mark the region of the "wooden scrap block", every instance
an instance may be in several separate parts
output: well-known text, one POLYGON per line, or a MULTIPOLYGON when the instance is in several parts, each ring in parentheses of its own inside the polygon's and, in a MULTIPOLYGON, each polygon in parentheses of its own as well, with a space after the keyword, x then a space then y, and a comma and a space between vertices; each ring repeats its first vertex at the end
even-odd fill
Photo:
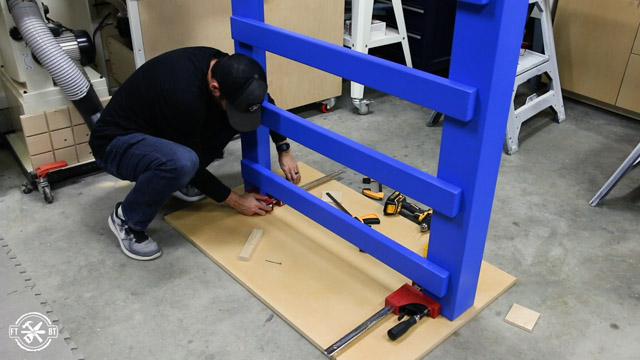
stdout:
POLYGON ((252 254, 256 248, 261 238, 263 233, 263 229, 253 229, 248 238, 245 244, 242 249, 238 255, 238 259, 242 261, 249 261, 252 254))
POLYGON ((508 314, 506 316, 504 321, 519 328, 527 331, 532 332, 535 325, 540 315, 540 313, 534 311, 514 303, 508 314))

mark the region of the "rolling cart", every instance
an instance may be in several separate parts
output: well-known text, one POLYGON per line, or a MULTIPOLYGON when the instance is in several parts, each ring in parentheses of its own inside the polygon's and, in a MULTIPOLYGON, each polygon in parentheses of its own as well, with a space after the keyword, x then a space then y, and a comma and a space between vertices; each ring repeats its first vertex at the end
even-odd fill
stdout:
POLYGON ((23 141, 20 141, 19 137, 16 133, 6 134, 7 142, 21 168, 26 179, 21 186, 22 192, 26 194, 31 193, 35 188, 42 195, 46 203, 51 204, 54 200, 54 195, 50 185, 62 182, 71 178, 87 175, 102 171, 94 160, 87 161, 71 165, 68 165, 66 161, 59 161, 43 164, 35 168, 31 164, 23 141))

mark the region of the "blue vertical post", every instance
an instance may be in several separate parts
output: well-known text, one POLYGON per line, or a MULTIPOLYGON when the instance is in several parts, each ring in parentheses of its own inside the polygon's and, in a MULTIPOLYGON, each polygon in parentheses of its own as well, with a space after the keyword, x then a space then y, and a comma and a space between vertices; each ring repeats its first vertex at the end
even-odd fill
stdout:
POLYGON ((449 271, 450 277, 449 287, 444 297, 440 298, 443 315, 453 320, 473 305, 489 222, 502 151, 502 145, 508 117, 509 108, 526 14, 528 0, 459 0, 457 12, 449 79, 477 88, 478 95, 475 112, 472 121, 465 123, 450 119, 444 122, 438 171, 437 177, 462 188, 462 201, 459 215, 453 219, 437 213, 433 215, 428 259, 449 271))
MULTIPOLYGON (((270 162, 269 129, 261 125, 256 131, 245 133, 241 133, 242 149, 243 158, 249 159, 270 170, 270 162)), ((258 21, 264 22, 264 0, 249 0, 237 1, 232 1, 232 15, 236 15, 243 16, 258 21)), ((247 44, 234 40, 236 53, 241 53, 250 56, 260 63, 266 72, 266 58, 265 51, 247 44)), ((245 182, 245 188, 254 188, 254 185, 245 182)))

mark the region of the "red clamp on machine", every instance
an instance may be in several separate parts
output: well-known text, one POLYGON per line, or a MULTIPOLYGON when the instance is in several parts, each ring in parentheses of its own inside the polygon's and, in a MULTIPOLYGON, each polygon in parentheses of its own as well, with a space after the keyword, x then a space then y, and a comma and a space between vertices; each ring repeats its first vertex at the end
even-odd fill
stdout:
POLYGON ((404 334, 421 319, 427 316, 434 318, 438 317, 440 314, 441 305, 437 302, 421 292, 420 287, 415 284, 413 285, 405 284, 385 298, 385 306, 380 310, 333 344, 324 350, 325 355, 331 356, 351 342, 386 316, 391 313, 399 316, 397 320, 402 320, 408 315, 408 319, 400 322, 392 328, 388 330, 387 335, 393 342, 404 334))
MULTIPOLYGON (((52 203, 54 199, 53 193, 52 193, 48 177, 49 172, 67 167, 68 165, 65 160, 44 164, 37 167, 32 171, 30 175, 34 178, 39 192, 43 195, 44 199, 47 203, 52 203)), ((24 187, 22 192, 27 193, 32 191, 25 191, 24 187)))

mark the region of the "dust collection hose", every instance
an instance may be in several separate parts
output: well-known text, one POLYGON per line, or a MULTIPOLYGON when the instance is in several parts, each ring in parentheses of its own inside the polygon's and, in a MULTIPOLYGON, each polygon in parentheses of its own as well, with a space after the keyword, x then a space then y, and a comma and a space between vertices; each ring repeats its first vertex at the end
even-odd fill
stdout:
POLYGON ((91 84, 69 56, 64 52, 46 25, 35 0, 7 0, 9 10, 20 33, 38 60, 51 75, 54 81, 72 102, 82 116, 88 127, 92 130, 103 108, 99 99, 91 84))

